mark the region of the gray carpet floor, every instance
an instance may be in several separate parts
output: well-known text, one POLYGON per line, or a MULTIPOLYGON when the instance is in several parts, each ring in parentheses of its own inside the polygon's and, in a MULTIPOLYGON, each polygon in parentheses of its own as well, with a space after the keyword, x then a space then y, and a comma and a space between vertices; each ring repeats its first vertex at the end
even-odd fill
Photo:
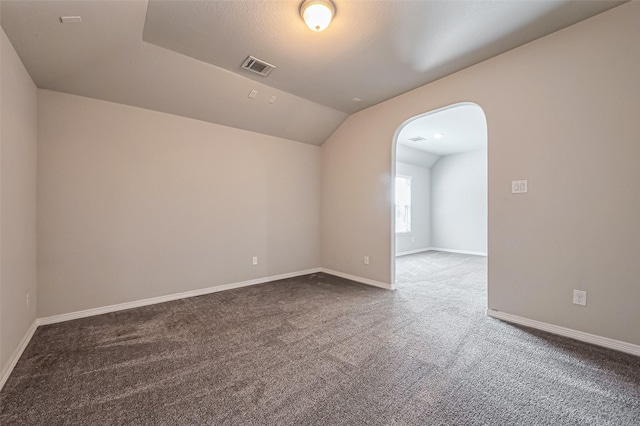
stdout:
POLYGON ((0 395, 0 425, 336 425, 640 425, 640 358, 495 320, 486 316, 486 258, 471 256, 430 252, 398 258, 398 289, 393 292, 370 287, 325 274, 317 274, 51 325, 39 327, 0 395))

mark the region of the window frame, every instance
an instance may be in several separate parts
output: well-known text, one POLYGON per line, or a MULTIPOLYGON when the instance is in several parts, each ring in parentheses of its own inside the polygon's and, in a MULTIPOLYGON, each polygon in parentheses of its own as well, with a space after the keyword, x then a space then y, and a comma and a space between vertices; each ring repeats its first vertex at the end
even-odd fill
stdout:
POLYGON ((408 208, 408 231, 397 231, 398 220, 396 215, 395 223, 395 236, 408 236, 413 235, 412 212, 412 186, 412 176, 399 174, 396 174, 394 181, 394 215, 398 214, 397 213, 398 204, 397 203, 398 192, 397 180, 398 178, 408 180, 409 182, 409 201, 408 208))

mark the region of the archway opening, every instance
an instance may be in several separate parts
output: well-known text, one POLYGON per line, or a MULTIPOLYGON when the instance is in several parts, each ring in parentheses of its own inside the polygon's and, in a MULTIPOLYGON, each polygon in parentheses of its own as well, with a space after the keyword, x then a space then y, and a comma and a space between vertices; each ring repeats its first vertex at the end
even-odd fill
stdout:
POLYGON ((487 156, 488 140, 486 116, 478 104, 465 102, 452 105, 412 117, 406 121, 396 130, 393 142, 392 153, 391 230, 391 280, 394 289, 407 283, 428 282, 432 280, 446 280, 456 272, 455 267, 463 264, 468 269, 475 265, 474 274, 483 274, 484 286, 486 291, 488 244, 488 168, 487 156))

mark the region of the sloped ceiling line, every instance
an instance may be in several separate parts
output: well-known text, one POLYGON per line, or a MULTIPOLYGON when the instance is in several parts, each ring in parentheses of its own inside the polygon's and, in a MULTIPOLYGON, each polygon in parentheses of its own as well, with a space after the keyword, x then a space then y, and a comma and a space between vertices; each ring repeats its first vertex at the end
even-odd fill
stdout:
POLYGON ((623 1, 585 1, 552 0, 541 2, 504 2, 467 0, 454 2, 409 1, 336 1, 338 12, 330 27, 320 33, 310 31, 299 16, 299 2, 286 0, 252 1, 109 0, 47 1, 3 0, 0 4, 0 22, 37 87, 155 110, 320 146, 349 115, 621 4, 623 1), (267 78, 241 70, 240 66, 249 54, 278 66, 267 78), (60 24, 60 16, 82 16, 82 24, 60 24), (252 100, 247 96, 253 89, 258 92, 252 100), (273 95, 278 99, 274 104, 267 102, 273 95))

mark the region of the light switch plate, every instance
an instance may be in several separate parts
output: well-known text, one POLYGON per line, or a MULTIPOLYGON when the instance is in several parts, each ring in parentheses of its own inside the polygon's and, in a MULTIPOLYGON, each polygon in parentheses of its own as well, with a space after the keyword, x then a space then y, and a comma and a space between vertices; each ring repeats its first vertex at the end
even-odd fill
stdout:
POLYGON ((527 193, 528 191, 528 181, 526 180, 515 180, 517 181, 512 181, 512 193, 527 193))

